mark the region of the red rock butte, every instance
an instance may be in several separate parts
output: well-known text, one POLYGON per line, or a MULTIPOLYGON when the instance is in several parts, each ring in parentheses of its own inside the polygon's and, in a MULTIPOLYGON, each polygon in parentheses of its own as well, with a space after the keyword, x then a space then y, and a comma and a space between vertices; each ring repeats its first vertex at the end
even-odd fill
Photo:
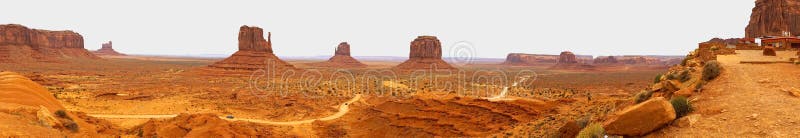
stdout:
POLYGON ((341 42, 337 47, 334 52, 334 56, 329 59, 329 60, 325 62, 315 63, 311 65, 314 66, 327 67, 346 68, 362 68, 367 67, 367 65, 360 62, 354 58, 350 56, 350 45, 346 42, 341 42))
POLYGON ((81 35, 72 31, 50 31, 46 30, 30 29, 24 26, 16 24, 9 24, 5 25, 0 25, 0 62, 57 62, 63 59, 69 58, 92 59, 99 59, 99 58, 84 48, 84 40, 81 35))
POLYGON ((750 21, 745 30, 747 38, 754 38, 766 36, 781 36, 790 35, 788 36, 800 35, 800 0, 755 0, 755 6, 752 10, 750 21))
POLYGON ((252 71, 262 69, 277 71, 290 70, 296 69, 294 66, 280 59, 273 53, 270 37, 272 36, 269 32, 266 41, 263 36, 263 30, 258 27, 241 26, 238 39, 239 41, 239 50, 229 57, 221 61, 214 63, 208 67, 227 70, 245 70, 252 71))
POLYGON ((101 49, 99 49, 96 51, 91 52, 95 54, 95 55, 110 56, 125 56, 125 54, 120 53, 114 50, 111 41, 107 42, 109 43, 103 43, 101 49))
POLYGON ((441 44, 439 40, 434 36, 420 36, 410 43, 410 52, 408 60, 394 67, 394 69, 405 71, 422 70, 444 71, 449 70, 458 70, 446 62, 442 58, 442 53, 441 44))
POLYGON ((569 51, 563 51, 565 52, 561 52, 559 56, 559 60, 558 60, 557 64, 577 64, 578 62, 577 58, 575 54, 569 51))

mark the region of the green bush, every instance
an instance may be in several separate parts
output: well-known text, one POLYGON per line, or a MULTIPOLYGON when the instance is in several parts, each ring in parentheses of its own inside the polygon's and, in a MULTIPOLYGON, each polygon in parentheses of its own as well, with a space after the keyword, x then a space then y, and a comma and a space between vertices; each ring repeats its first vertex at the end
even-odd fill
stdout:
POLYGON ((67 113, 63 110, 57 110, 55 113, 56 116, 60 118, 64 118, 70 120, 72 120, 72 118, 67 115, 67 113))
POLYGON ((678 76, 679 81, 681 82, 685 82, 691 79, 691 78, 689 70, 685 70, 681 72, 678 76))
POLYGON ((635 95, 635 103, 637 103, 637 104, 645 101, 649 99, 652 95, 652 91, 643 91, 635 95))
POLYGON ((654 84, 656 84, 660 82, 662 80, 660 80, 663 75, 661 74, 660 74, 656 76, 654 80, 654 84))
POLYGON ((584 117, 583 117, 577 120, 576 121, 577 124, 581 129, 586 127, 587 126, 589 122, 591 117, 590 116, 586 116, 584 117))
POLYGON ((680 96, 679 97, 675 97, 670 100, 670 101, 675 111, 677 119, 686 115, 693 110, 691 106, 691 104, 686 97, 680 96))
POLYGON ((711 80, 717 77, 718 77, 721 72, 721 67, 719 64, 719 62, 713 60, 706 63, 703 69, 702 76, 702 80, 707 81, 711 80))
POLYGON ((605 131, 603 127, 600 124, 594 123, 582 129, 577 136, 577 138, 603 138, 605 135, 605 131))

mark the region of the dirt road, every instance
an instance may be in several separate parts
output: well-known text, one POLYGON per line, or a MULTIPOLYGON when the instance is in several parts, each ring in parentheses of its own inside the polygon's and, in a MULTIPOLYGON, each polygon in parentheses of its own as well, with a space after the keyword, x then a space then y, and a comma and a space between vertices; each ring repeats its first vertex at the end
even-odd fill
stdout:
MULTIPOLYGON (((504 87, 500 94, 497 95, 493 97, 490 97, 486 98, 487 100, 492 101, 513 100, 514 99, 509 99, 505 98, 507 94, 510 87, 506 86, 507 87, 504 87)), ((529 76, 522 76, 524 77, 520 77, 520 80, 513 83, 511 87, 515 87, 519 84, 517 83, 524 82, 527 78, 528 80, 529 76)))
MULTIPOLYGON (((279 122, 266 120, 254 119, 239 118, 229 119, 224 116, 220 116, 221 120, 222 119, 233 121, 244 121, 249 122, 266 124, 275 125, 295 125, 311 123, 318 120, 323 121, 333 120, 341 117, 349 112, 349 106, 356 101, 360 100, 361 96, 360 94, 354 97, 350 100, 343 103, 339 106, 339 111, 332 115, 323 118, 303 120, 293 121, 279 122)), ((100 118, 104 118, 127 119, 159 119, 172 118, 177 116, 177 114, 157 115, 123 115, 101 114, 89 114, 89 116, 100 118)))
POLYGON ((691 114, 700 114, 701 116, 697 122, 690 127, 679 128, 674 125, 651 134, 652 137, 674 137, 697 136, 726 137, 797 137, 800 133, 800 98, 792 96, 786 90, 794 88, 800 88, 800 66, 789 64, 739 64, 740 60, 750 60, 744 56, 729 55, 731 56, 720 56, 718 59, 724 68, 722 75, 707 85, 704 91, 696 94, 693 98, 698 98, 693 104, 695 111, 691 114))

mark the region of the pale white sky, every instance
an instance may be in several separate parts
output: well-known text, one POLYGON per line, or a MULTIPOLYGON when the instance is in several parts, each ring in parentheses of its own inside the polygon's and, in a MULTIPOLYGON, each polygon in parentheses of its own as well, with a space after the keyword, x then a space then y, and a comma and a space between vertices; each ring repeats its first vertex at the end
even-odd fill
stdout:
POLYGON ((273 33, 273 48, 278 56, 309 56, 332 55, 335 46, 342 41, 350 42, 352 56, 408 56, 409 42, 419 35, 437 35, 442 42, 446 54, 456 42, 467 41, 473 44, 478 57, 505 57, 507 53, 530 53, 553 54, 566 50, 579 54, 602 55, 641 54, 656 55, 683 55, 696 47, 698 42, 705 41, 715 37, 742 37, 755 0, 613 0, 609 1, 593 0, 523 0, 517 1, 427 0, 379 1, 372 0, 266 1, 241 1, 231 0, 203 2, 185 0, 88 1, 38 0, 3 1, 0 10, 0 24, 20 24, 33 28, 53 30, 75 30, 85 37, 86 48, 92 50, 100 48, 102 42, 113 40, 115 50, 130 54, 187 55, 217 54, 228 55, 236 51, 238 30, 241 25, 255 25, 273 33))

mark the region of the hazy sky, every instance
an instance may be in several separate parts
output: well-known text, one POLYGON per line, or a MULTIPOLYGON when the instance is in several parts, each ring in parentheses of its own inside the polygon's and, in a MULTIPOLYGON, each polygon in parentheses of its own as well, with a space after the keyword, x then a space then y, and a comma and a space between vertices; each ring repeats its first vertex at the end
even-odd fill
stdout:
POLYGON ((217 54, 228 55, 236 51, 238 30, 241 25, 256 25, 272 33, 273 48, 278 56, 309 56, 332 55, 334 48, 339 42, 346 41, 350 43, 352 56, 408 56, 409 42, 420 35, 435 35, 442 41, 444 53, 448 53, 455 42, 466 41, 473 45, 478 57, 505 57, 508 52, 556 54, 567 49, 577 54, 604 55, 638 54, 683 55, 697 47, 697 43, 715 37, 742 37, 754 4, 754 0, 572 0, 536 0, 514 1, 427 0, 380 1, 370 0, 356 1, 336 0, 305 1, 301 0, 283 1, 240 1, 230 0, 206 2, 170 0, 103 1, 25 0, 3 1, 0 10, 0 24, 16 23, 33 28, 53 30, 73 30, 83 34, 87 50, 98 49, 103 41, 113 40, 116 51, 131 54, 186 55, 217 54))

